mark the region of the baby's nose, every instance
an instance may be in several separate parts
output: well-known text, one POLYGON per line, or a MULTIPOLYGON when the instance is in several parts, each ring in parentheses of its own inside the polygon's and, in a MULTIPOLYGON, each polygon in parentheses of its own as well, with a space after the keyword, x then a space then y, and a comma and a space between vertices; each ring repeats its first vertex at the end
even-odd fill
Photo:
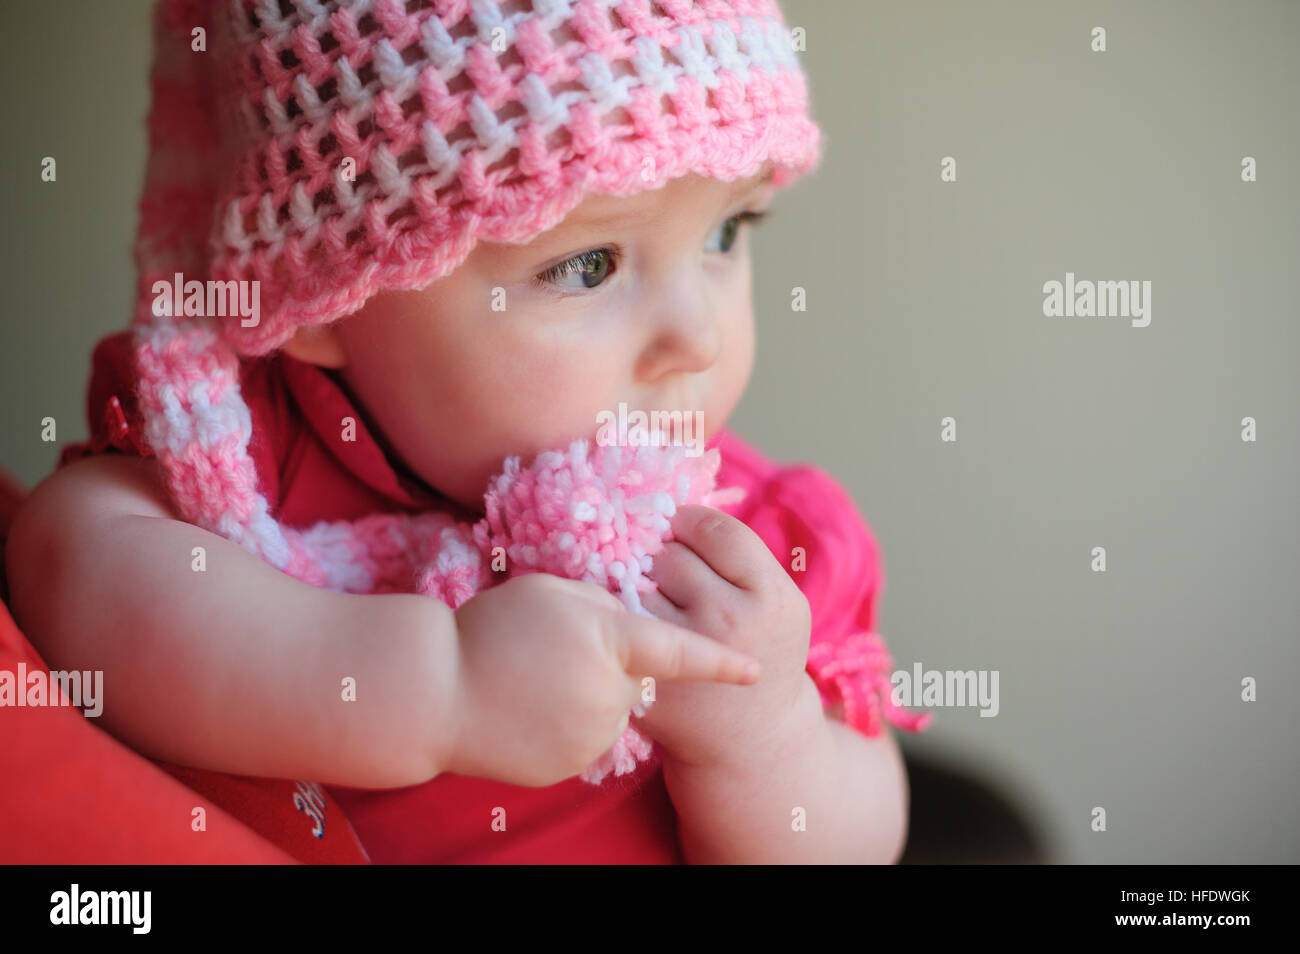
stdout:
POLYGON ((695 373, 707 370, 716 363, 721 353, 723 339, 716 309, 709 307, 703 296, 677 295, 657 303, 650 336, 642 358, 641 376, 643 380, 654 380, 670 372, 695 373))

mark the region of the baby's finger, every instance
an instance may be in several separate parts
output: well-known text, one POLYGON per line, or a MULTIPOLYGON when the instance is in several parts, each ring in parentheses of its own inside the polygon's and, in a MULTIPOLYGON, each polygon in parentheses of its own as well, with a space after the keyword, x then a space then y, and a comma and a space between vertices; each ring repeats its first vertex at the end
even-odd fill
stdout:
POLYGON ((707 604, 722 589, 731 590, 731 585, 711 568, 706 562, 689 547, 678 541, 671 541, 653 558, 653 566, 649 575, 661 593, 677 606, 687 610, 707 604))
POLYGON ((673 537, 697 554, 715 573, 741 589, 752 590, 760 587, 764 574, 764 558, 771 562, 773 557, 762 539, 740 520, 715 509, 698 505, 683 505, 672 520, 673 537))
POLYGON ((624 610, 625 608, 620 600, 610 592, 595 584, 586 581, 572 580, 566 578, 556 577, 557 585, 567 590, 576 596, 605 609, 624 610))
POLYGON ((621 663, 628 674, 637 678, 651 676, 661 680, 676 679, 708 680, 749 685, 758 680, 761 670, 758 661, 748 654, 735 650, 707 637, 664 621, 630 614, 620 620, 618 648, 621 663))
POLYGON ((658 589, 649 593, 641 595, 641 601, 644 608, 657 618, 687 629, 691 628, 689 622, 681 609, 658 589))

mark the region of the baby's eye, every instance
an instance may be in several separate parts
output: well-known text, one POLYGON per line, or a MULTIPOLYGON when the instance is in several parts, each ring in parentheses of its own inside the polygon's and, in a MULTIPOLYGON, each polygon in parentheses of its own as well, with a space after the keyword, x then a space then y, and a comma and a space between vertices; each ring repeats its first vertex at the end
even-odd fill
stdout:
POLYGON ((751 211, 741 212, 725 220, 706 245, 706 251, 726 253, 730 251, 739 235, 742 224, 749 222, 756 224, 766 216, 766 212, 751 211))
POLYGON ((618 254, 611 248, 601 248, 588 251, 564 261, 540 273, 535 279, 541 284, 549 284, 565 290, 577 290, 599 286, 615 269, 618 254))

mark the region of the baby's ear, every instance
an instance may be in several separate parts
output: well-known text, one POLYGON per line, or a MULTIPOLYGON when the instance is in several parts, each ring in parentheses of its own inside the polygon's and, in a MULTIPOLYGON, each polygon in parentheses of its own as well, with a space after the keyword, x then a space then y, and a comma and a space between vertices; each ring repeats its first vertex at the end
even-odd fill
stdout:
POLYGON ((343 367, 346 363, 346 356, 341 339, 337 332, 336 323, 299 328, 293 337, 281 346, 281 350, 300 361, 321 367, 335 369, 343 367))

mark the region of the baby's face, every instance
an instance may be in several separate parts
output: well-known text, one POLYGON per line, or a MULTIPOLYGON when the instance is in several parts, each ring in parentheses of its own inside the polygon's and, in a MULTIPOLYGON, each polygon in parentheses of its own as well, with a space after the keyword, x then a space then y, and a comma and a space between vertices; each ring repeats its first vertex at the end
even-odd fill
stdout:
POLYGON ((418 291, 380 293, 348 319, 299 335, 286 351, 337 368, 388 447, 433 488, 478 511, 487 482, 508 455, 530 456, 582 436, 595 440, 603 414, 617 416, 621 402, 630 411, 682 412, 682 420, 702 420, 705 442, 722 426, 740 398, 753 367, 754 339, 747 213, 761 212, 771 200, 772 188, 764 175, 731 183, 692 176, 628 197, 589 196, 555 228, 526 245, 481 243, 452 274, 418 291))

